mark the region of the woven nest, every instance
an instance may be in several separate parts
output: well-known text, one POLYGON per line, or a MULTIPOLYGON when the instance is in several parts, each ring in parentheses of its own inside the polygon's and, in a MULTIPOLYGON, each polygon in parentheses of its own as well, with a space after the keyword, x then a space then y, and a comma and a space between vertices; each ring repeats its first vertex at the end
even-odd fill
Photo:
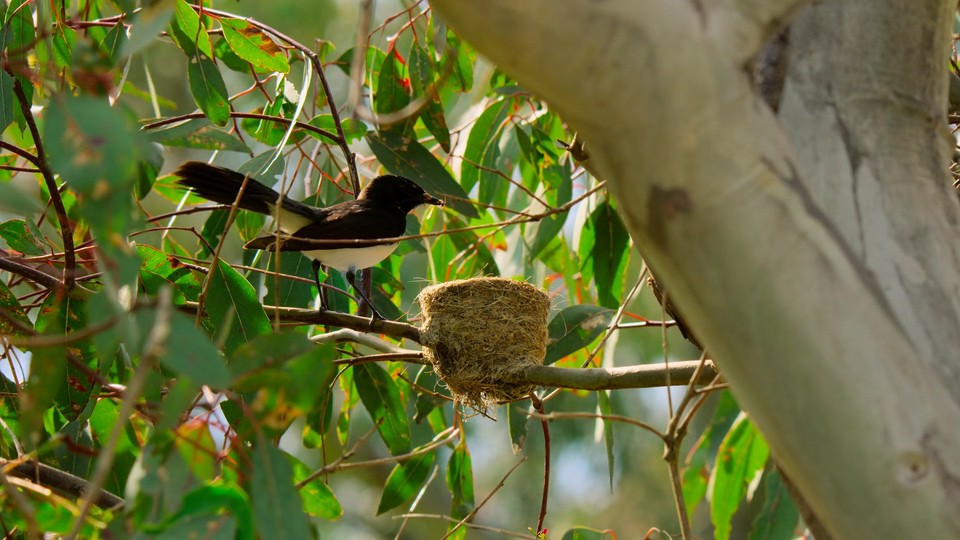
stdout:
POLYGON ((534 386, 510 382, 529 365, 541 365, 546 354, 547 326, 550 301, 545 292, 527 283, 503 278, 475 278, 444 283, 428 287, 421 292, 418 299, 424 317, 421 333, 424 355, 458 401, 483 412, 493 403, 518 399, 528 395, 534 386))

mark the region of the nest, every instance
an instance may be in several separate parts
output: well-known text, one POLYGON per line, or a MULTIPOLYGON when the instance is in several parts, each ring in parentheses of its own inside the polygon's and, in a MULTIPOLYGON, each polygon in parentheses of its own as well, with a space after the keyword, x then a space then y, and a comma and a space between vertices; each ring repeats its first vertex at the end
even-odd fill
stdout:
POLYGON ((517 375, 531 365, 542 365, 546 353, 547 329, 550 300, 545 292, 527 283, 503 278, 475 278, 444 283, 428 287, 421 292, 418 299, 424 318, 420 334, 425 356, 458 401, 472 407, 482 413, 493 403, 518 399, 528 395, 534 385, 516 383, 517 375))

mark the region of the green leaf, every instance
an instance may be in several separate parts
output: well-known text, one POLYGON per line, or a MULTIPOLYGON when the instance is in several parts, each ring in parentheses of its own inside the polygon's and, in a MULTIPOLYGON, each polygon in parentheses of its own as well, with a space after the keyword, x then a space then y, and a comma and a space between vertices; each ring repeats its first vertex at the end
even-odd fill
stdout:
MULTIPOLYGON (((355 142, 363 138, 369 132, 369 127, 361 121, 350 118, 341 119, 341 123, 347 142, 355 142)), ((335 122, 330 114, 324 114, 312 118, 308 123, 313 126, 327 131, 336 134, 335 122)), ((329 139, 311 131, 306 131, 307 134, 325 143, 330 143, 329 139)))
POLYGON ((0 48, 11 60, 24 61, 32 52, 36 34, 34 29, 32 12, 29 0, 12 0, 9 7, 6 11, 8 17, 0 32, 0 48))
POLYGON ((525 443, 527 437, 529 424, 531 417, 529 413, 534 411, 531 405, 521 405, 525 402, 507 404, 508 416, 508 425, 511 442, 511 448, 514 455, 518 455, 525 443))
MULTIPOLYGON (((418 393, 415 405, 416 411, 414 422, 419 424, 430 415, 431 412, 438 409, 442 412, 442 409, 446 402, 437 396, 426 393, 418 393)), ((439 379, 431 367, 427 366, 422 366, 419 371, 415 380, 416 385, 423 388, 437 389, 441 386, 439 379)))
MULTIPOLYGON (((146 286, 153 276, 168 282, 185 298, 192 301, 196 301, 201 291, 201 285, 194 272, 187 267, 176 257, 148 245, 138 244, 137 248, 138 254, 142 262, 140 269, 140 277, 146 286)), ((147 290, 152 294, 157 293, 157 288, 148 286, 147 290)))
MULTIPOLYGON (((53 96, 46 112, 44 138, 52 168, 63 178, 68 179, 71 189, 95 200, 111 201, 113 192, 128 190, 137 176, 138 164, 145 141, 138 128, 116 107, 112 107, 105 97, 61 95, 53 96)), ((101 206, 96 208, 96 213, 122 212, 126 210, 101 206)), ((130 201, 129 194, 124 194, 123 200, 130 201)))
POLYGON ((764 487, 765 497, 763 507, 754 520, 751 529, 749 540, 789 540, 794 538, 799 518, 799 512, 778 470, 772 469, 765 474, 764 487))
POLYGON ((440 198, 444 195, 451 195, 450 199, 446 201, 448 207, 467 217, 476 218, 479 214, 472 204, 468 203, 468 195, 439 160, 417 141, 393 131, 382 131, 369 133, 366 138, 373 152, 388 171, 411 179, 431 194, 440 198))
POLYGON ((251 495, 252 506, 257 530, 261 538, 286 538, 293 539, 310 538, 312 528, 304 511, 300 496, 294 486, 292 467, 282 451, 263 440, 258 440, 253 449, 253 472, 248 491, 251 495))
MULTIPOLYGON (((613 491, 613 485, 615 462, 613 422, 603 419, 603 426, 604 438, 608 468, 608 474, 611 492, 613 491)), ((609 391, 603 390, 597 391, 598 403, 598 413, 604 416, 608 416, 613 414, 612 406, 610 400, 609 391)))
POLYGON ((128 41, 125 25, 121 22, 119 22, 106 33, 102 39, 98 40, 97 44, 102 52, 110 58, 113 64, 118 63, 122 58, 122 53, 128 41))
POLYGON ((450 456, 446 473, 446 482, 452 498, 451 505, 451 518, 461 519, 467 516, 473 509, 475 504, 474 497, 472 466, 472 459, 469 451, 462 438, 450 456))
POLYGON ((240 152, 249 154, 251 150, 245 143, 224 131, 216 128, 193 124, 193 122, 208 122, 207 118, 189 121, 170 130, 155 130, 150 132, 150 139, 169 147, 240 152), (181 134, 174 131, 182 126, 188 126, 192 129, 187 133, 181 134))
POLYGON ((26 255, 31 256, 42 255, 46 253, 47 247, 43 240, 42 234, 36 226, 32 222, 23 220, 11 220, 0 224, 0 238, 4 239, 10 248, 26 255))
POLYGON ((289 63, 282 49, 268 36, 261 30, 245 20, 228 18, 221 18, 219 21, 223 30, 225 39, 230 47, 238 56, 261 70, 284 73, 289 72, 289 63))
POLYGON ((214 45, 214 55, 221 63, 231 70, 248 76, 250 72, 250 64, 240 58, 231 48, 225 39, 218 39, 214 45))
POLYGON ((0 281, 0 309, 4 310, 5 317, 0 317, 0 334, 5 335, 22 335, 26 332, 20 328, 33 329, 33 324, 27 316, 16 297, 3 281, 0 281), (7 318, 13 319, 21 324, 16 325, 7 318))
MULTIPOLYGON (((312 480, 299 489, 300 494, 303 501, 304 509, 309 515, 328 520, 335 520, 340 518, 343 513, 342 506, 331 489, 324 481, 322 476, 312 480)), ((294 471, 293 483, 298 484, 312 474, 313 470, 291 455, 287 457, 292 466, 294 471)))
POLYGON ((175 428, 174 446, 197 479, 202 482, 213 480, 217 474, 219 449, 213 439, 208 424, 198 419, 193 419, 175 428))
POLYGON ((411 447, 411 435, 404 404, 401 398, 399 390, 395 382, 384 368, 374 363, 357 365, 353 368, 354 380, 361 400, 377 427, 380 434, 391 454, 397 455, 409 452, 411 447))
POLYGON ((183 536, 173 536, 181 532, 168 529, 164 532, 172 538, 207 538, 211 536, 218 538, 236 538, 240 540, 253 540, 255 528, 250 501, 246 493, 234 484, 207 484, 188 492, 182 499, 181 510, 170 520, 175 523, 182 523, 185 517, 202 517, 203 519, 194 521, 197 527, 184 532, 183 536), (222 519, 227 516, 233 519, 232 525, 222 519), (236 536, 227 535, 231 528, 235 529, 236 536))
POLYGON ((230 119, 230 107, 226 86, 218 68, 209 56, 199 51, 188 58, 188 75, 191 91, 195 101, 203 113, 216 125, 225 126, 230 119))
POLYGON ((759 481, 769 455, 769 448, 746 415, 742 412, 720 444, 708 491, 710 502, 711 519, 715 530, 715 537, 719 540, 727 540, 730 536, 733 517, 740 505, 749 486, 759 481))
POLYGON ((480 116, 471 128, 461 166, 461 181, 466 191, 471 191, 476 184, 480 184, 479 200, 502 206, 507 194, 506 181, 498 172, 500 153, 500 139, 504 132, 505 122, 509 112, 515 107, 515 101, 508 99, 504 99, 489 106, 480 116))
POLYGON ((34 214, 40 212, 42 208, 35 197, 25 192, 13 183, 5 182, 0 182, 0 210, 19 215, 25 215, 34 214))
MULTIPOLYGON (((424 96, 437 79, 436 69, 427 51, 421 47, 417 41, 413 41, 409 58, 409 68, 411 84, 416 97, 424 96)), ((445 152, 449 153, 451 149, 451 141, 448 127, 445 119, 443 107, 438 94, 428 101, 419 116, 424 125, 445 152)))
POLYGON ((171 337, 166 343, 162 353, 158 359, 164 366, 183 376, 187 377, 196 383, 210 386, 217 389, 226 388, 230 381, 230 374, 218 350, 195 324, 193 320, 180 313, 171 313, 170 324, 171 337))
POLYGON ((730 428, 740 411, 739 407, 728 391, 721 392, 710 423, 698 439, 689 455, 682 478, 682 488, 688 515, 692 515, 701 500, 705 499, 710 473, 706 462, 714 457, 722 437, 730 428))
POLYGON ((13 89, 14 87, 14 79, 5 70, 0 70, 0 134, 15 120, 14 108, 15 98, 13 89))
MULTIPOLYGON (((378 78, 378 82, 374 96, 374 110, 379 115, 391 114, 400 110, 410 102, 410 97, 407 83, 402 79, 400 62, 403 60, 395 49, 388 54, 381 67, 378 78)), ((392 126, 391 130, 403 130, 392 126)))
POLYGON ((269 275, 265 277, 266 293, 263 302, 272 305, 307 308, 312 304, 316 296, 313 291, 314 287, 312 283, 314 279, 312 261, 298 252, 283 252, 279 253, 271 253, 266 268, 271 271, 277 271, 286 276, 296 276, 311 280, 307 282, 274 275, 269 275), (277 261, 279 256, 279 266, 277 261))
POLYGON ((213 52, 210 38, 202 24, 198 13, 184 0, 176 0, 175 15, 171 21, 169 34, 178 46, 189 56, 196 56, 198 51, 208 58, 213 57, 213 52))
POLYGON ((609 530, 600 530, 582 527, 576 527, 565 532, 561 540, 615 540, 616 536, 609 530))
POLYGON ((602 334, 606 330, 613 315, 614 311, 605 307, 592 305, 575 305, 564 309, 551 320, 548 326, 548 335, 547 350, 544 364, 549 365, 588 345, 602 334))
POLYGON ((415 456, 403 463, 397 464, 388 477, 377 510, 377 516, 399 506, 416 494, 428 477, 431 469, 434 465, 436 458, 435 451, 415 456))
POLYGON ((254 289, 246 279, 224 261, 218 260, 207 275, 207 294, 205 306, 215 331, 215 339, 224 343, 225 352, 229 354, 243 344, 257 336, 267 334, 272 330, 268 319, 254 289))
POLYGON ((593 279, 598 291, 598 300, 601 305, 617 309, 623 296, 624 288, 624 276, 629 259, 630 237, 620 217, 608 202, 603 202, 593 211, 580 235, 579 253, 584 263, 583 274, 586 279, 593 279))

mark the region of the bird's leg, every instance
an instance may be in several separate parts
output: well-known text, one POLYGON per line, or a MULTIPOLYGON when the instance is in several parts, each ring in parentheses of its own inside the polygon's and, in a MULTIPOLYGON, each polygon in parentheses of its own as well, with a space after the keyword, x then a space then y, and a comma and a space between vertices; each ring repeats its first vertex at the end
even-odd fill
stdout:
POLYGON ((355 271, 352 269, 346 272, 346 276, 349 283, 365 303, 370 307, 372 315, 371 316, 371 323, 377 320, 386 320, 377 310, 363 291, 362 288, 355 283, 355 271))
POLYGON ((313 273, 318 290, 318 293, 320 297, 321 305, 321 311, 328 311, 328 307, 326 289, 322 287, 319 275, 321 268, 321 264, 319 260, 312 260, 312 267, 313 273))

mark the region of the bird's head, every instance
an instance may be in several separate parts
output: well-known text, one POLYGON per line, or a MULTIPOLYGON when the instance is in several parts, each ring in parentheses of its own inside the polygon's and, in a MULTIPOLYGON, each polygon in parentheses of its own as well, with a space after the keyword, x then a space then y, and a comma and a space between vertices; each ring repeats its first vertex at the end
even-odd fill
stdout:
POLYGON ((372 180, 361 192, 358 198, 396 206, 406 213, 423 204, 427 204, 439 206, 444 206, 444 201, 427 194, 424 189, 410 179, 395 175, 382 175, 372 180))

